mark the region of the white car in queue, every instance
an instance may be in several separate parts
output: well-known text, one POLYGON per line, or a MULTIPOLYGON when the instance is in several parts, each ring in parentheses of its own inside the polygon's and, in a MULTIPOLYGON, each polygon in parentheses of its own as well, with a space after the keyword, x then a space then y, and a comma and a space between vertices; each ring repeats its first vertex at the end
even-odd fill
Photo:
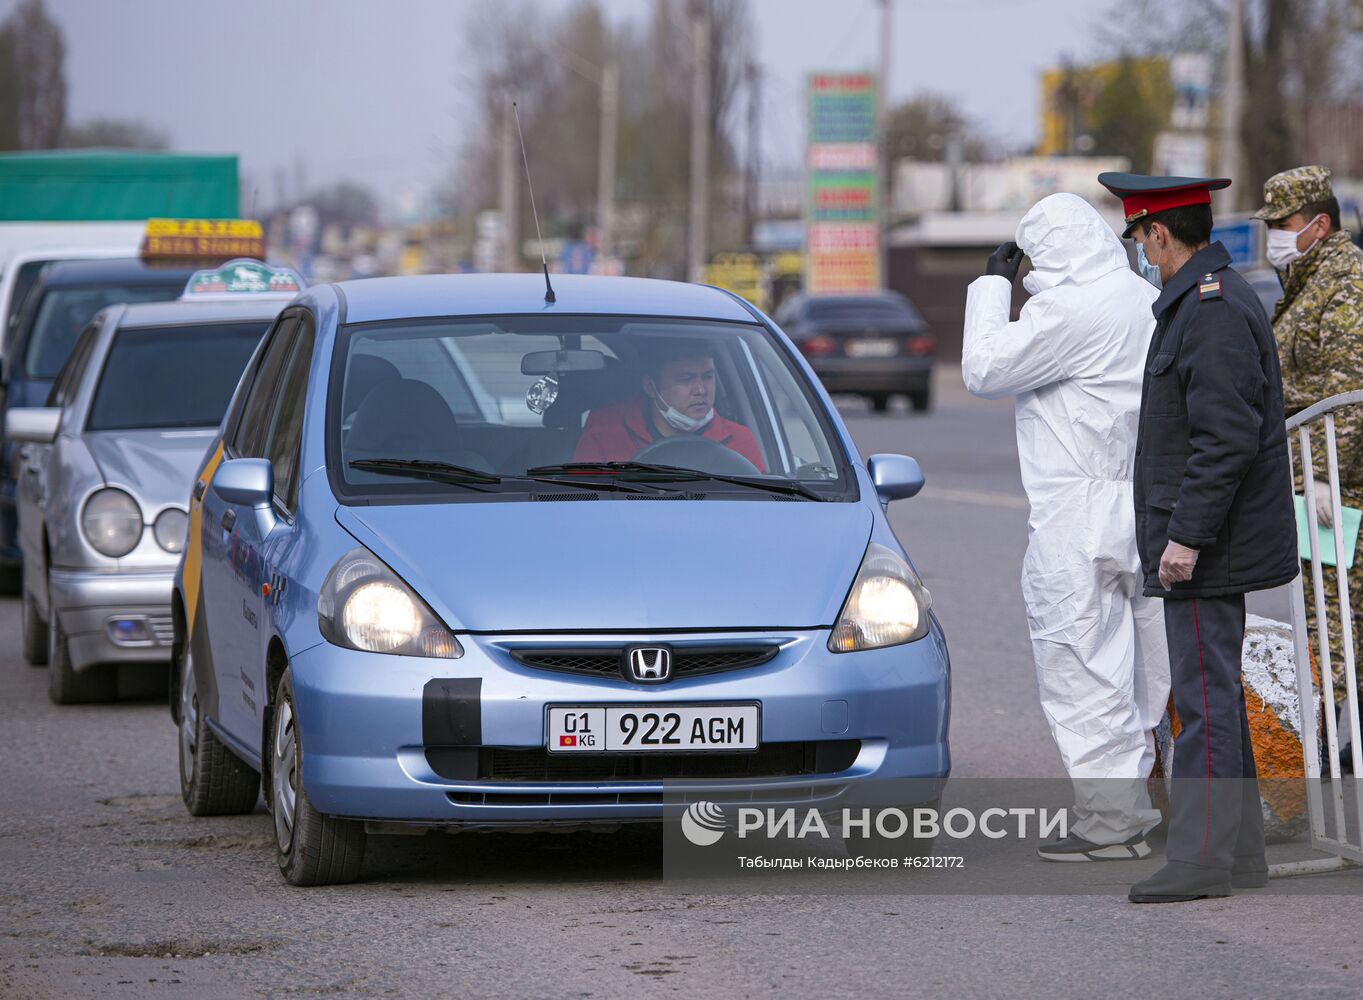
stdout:
POLYGON ((250 260, 234 260, 215 270, 196 272, 179 301, 107 306, 83 330, 44 407, 13 408, 6 414, 7 437, 20 444, 17 503, 23 564, 22 647, 27 662, 49 669, 49 697, 57 704, 111 700, 117 693, 117 664, 128 662, 169 664, 173 634, 170 605, 173 577, 184 544, 192 481, 246 365, 273 319, 304 286, 296 273, 250 260))

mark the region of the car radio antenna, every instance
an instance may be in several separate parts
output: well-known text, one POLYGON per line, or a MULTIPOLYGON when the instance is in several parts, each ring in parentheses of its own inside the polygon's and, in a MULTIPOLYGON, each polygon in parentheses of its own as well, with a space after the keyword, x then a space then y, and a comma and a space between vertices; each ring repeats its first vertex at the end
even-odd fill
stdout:
POLYGON ((555 303, 556 297, 550 281, 544 245, 536 208, 525 145, 518 113, 517 102, 513 100, 512 105, 527 181, 531 205, 541 256, 543 272, 546 285, 545 302, 551 304, 555 303))

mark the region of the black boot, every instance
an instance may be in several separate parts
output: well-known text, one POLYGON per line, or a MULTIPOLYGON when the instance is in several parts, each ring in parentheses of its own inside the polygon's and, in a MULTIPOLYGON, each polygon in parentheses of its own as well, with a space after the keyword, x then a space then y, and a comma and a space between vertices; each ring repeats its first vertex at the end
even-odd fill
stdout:
POLYGON ((1132 886, 1128 896, 1129 901, 1136 903, 1161 903, 1190 901, 1203 898, 1224 897, 1231 895, 1230 874, 1223 870, 1203 867, 1183 862, 1170 861, 1153 876, 1132 886))
POLYGON ((1231 874, 1231 884, 1233 888, 1239 889, 1267 887, 1268 881, 1268 870, 1267 861, 1261 856, 1248 858, 1236 857, 1234 863, 1231 874))

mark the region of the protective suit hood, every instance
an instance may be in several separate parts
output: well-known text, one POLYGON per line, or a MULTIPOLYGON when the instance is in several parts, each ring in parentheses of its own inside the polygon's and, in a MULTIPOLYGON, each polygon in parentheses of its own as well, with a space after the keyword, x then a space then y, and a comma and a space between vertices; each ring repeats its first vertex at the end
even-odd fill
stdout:
POLYGON ((1032 270, 1024 279, 1024 286, 1032 295, 1062 285, 1085 285, 1114 270, 1130 267, 1127 255, 1116 234, 1089 203, 1074 194, 1058 193, 1044 198, 1024 215, 1016 231, 1015 241, 1031 260, 1032 270))

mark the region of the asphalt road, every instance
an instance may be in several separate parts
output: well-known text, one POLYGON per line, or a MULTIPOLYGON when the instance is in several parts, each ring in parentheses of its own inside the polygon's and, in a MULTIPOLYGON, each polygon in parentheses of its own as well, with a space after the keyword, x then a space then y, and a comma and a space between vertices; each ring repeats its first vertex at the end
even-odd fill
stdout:
MULTIPOLYGON (((327 889, 291 890, 274 869, 268 815, 196 820, 186 815, 178 796, 174 732, 154 682, 115 705, 57 708, 46 701, 44 672, 24 666, 18 650, 18 601, 6 600, 0 611, 0 997, 524 996, 897 995, 1089 997, 1108 994, 1207 997, 1357 995, 1359 978, 1360 873, 1297 878, 1228 899, 1156 908, 1125 903, 1126 885, 1154 870, 1158 861, 1060 866, 1034 863, 1033 879, 1053 879, 1056 895, 860 895, 701 891, 661 879, 658 840, 644 828, 615 834, 493 835, 374 839, 361 883, 327 889)), ((844 409, 864 454, 896 450, 919 458, 930 484, 921 496, 892 507, 892 520, 929 585, 950 640, 954 667, 953 754, 958 777, 1054 777, 1060 766, 1037 703, 1018 580, 1027 522, 1014 449, 1010 404, 974 402, 948 375, 931 416, 873 416, 853 401, 844 409)))

